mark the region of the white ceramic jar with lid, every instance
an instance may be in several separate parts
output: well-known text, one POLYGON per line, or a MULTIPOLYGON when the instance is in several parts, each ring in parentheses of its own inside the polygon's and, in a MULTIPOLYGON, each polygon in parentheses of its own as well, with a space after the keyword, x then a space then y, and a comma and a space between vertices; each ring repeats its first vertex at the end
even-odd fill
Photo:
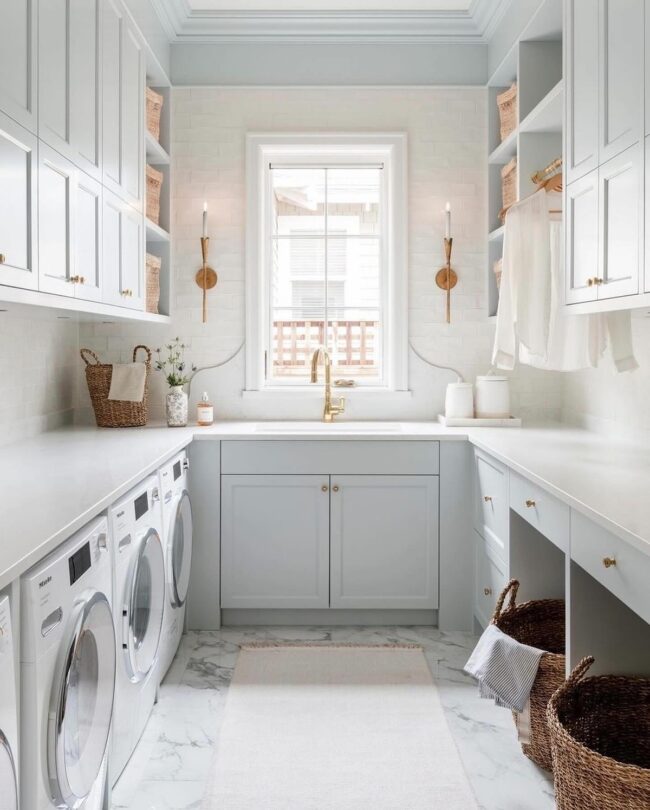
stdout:
POLYGON ((446 391, 445 404, 445 416, 448 418, 473 418, 474 414, 474 402, 473 387, 472 383, 460 382, 448 384, 446 391))
POLYGON ((510 398, 509 381, 507 377, 494 375, 477 376, 476 382, 475 413, 477 418, 510 418, 510 398))

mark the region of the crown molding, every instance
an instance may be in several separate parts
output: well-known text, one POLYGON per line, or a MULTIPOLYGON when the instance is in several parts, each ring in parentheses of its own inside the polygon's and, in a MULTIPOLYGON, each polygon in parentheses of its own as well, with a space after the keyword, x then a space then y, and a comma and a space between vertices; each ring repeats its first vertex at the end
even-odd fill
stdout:
POLYGON ((186 0, 150 0, 171 42, 179 43, 293 42, 335 43, 339 42, 383 42, 457 44, 481 44, 486 42, 503 17, 513 0, 473 0, 468 11, 409 11, 397 12, 375 11, 239 11, 196 10, 191 8, 186 0))

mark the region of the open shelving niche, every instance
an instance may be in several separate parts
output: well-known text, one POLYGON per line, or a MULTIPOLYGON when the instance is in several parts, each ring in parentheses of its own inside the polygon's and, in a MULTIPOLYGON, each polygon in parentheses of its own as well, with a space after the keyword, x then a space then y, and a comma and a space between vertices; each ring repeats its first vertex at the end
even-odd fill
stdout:
POLYGON ((146 85, 163 96, 160 127, 160 140, 158 141, 150 134, 145 125, 145 163, 163 173, 163 179, 161 191, 159 225, 145 218, 146 252, 161 258, 159 314, 167 316, 171 315, 172 297, 172 260, 170 230, 171 226, 171 138, 172 100, 171 85, 169 79, 151 51, 147 47, 146 85))
POLYGON ((499 294, 492 265, 503 256, 504 227, 498 216, 502 207, 501 170, 513 157, 517 157, 517 200, 522 199, 534 191, 535 187, 530 178, 535 171, 542 169, 562 154, 563 98, 562 57, 562 0, 545 0, 494 72, 488 82, 488 210, 487 317, 496 317, 499 294), (517 127, 501 142, 499 115, 496 98, 515 81, 518 85, 517 127))

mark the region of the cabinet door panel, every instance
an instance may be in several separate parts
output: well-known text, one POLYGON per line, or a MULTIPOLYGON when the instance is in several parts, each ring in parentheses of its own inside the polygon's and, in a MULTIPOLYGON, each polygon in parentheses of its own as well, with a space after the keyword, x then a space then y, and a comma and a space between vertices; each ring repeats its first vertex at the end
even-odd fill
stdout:
POLYGON ((601 77, 600 146, 599 160, 601 164, 640 141, 643 122, 644 64, 644 0, 601 0, 601 48, 600 61, 601 77))
POLYGON ((642 194, 641 151, 639 146, 635 146, 616 157, 600 168, 600 262, 599 279, 603 280, 598 286, 598 298, 603 299, 636 294, 639 289, 642 237, 642 194))
POLYGON ((81 280, 75 287, 76 297, 88 300, 101 300, 101 233, 102 191, 100 183, 80 172, 76 192, 74 245, 75 249, 75 273, 81 280))
POLYGON ((142 203, 144 138, 143 132, 144 77, 144 56, 141 44, 134 31, 127 26, 123 40, 123 71, 122 98, 123 110, 122 123, 123 187, 132 202, 138 204, 142 203))
POLYGON ((39 28, 41 32, 39 39, 39 137, 55 148, 69 144, 69 46, 69 24, 70 0, 39 0, 39 28))
POLYGON ((0 284, 35 289, 38 283, 37 272, 36 215, 37 141, 36 136, 19 126, 11 119, 0 113, 0 252, 3 258, 0 264, 0 284))
POLYGON ((329 510, 328 476, 225 475, 221 477, 222 506, 221 565, 221 606, 226 608, 328 608, 329 510))
POLYGON ((567 182, 571 183, 598 167, 598 66, 599 32, 597 6, 594 0, 568 0, 565 4, 565 58, 566 80, 566 164, 565 169, 567 182))
POLYGON ((494 555, 480 535, 474 532, 474 613, 482 628, 486 628, 492 618, 498 597, 507 583, 507 564, 494 555))
POLYGON ((124 19, 121 7, 113 0, 105 0, 103 9, 102 32, 102 106, 103 110, 102 125, 103 182, 114 191, 118 191, 121 183, 121 147, 122 133, 121 84, 121 60, 124 19))
POLYGON ((650 180, 649 176, 650 172, 650 137, 645 139, 645 234, 645 238, 644 242, 645 248, 645 281, 644 288, 645 292, 650 292, 650 180))
POLYGON ((35 134, 37 129, 36 110, 36 42, 36 0, 6 0, 0 4, 0 32, 2 32, 2 47, 0 47, 0 109, 35 134))
POLYGON ((598 247, 599 227, 598 209, 599 204, 598 169, 578 180, 567 187, 565 199, 566 209, 566 249, 565 253, 566 299, 567 304, 596 300, 597 288, 593 283, 599 272, 599 251, 598 247))
POLYGON ((39 147, 39 287, 41 291, 70 296, 74 296, 74 288, 70 281, 73 271, 72 231, 73 203, 76 170, 71 163, 41 143, 39 147))
POLYGON ((121 270, 120 274, 121 284, 120 290, 123 295, 123 305, 136 309, 143 309, 143 281, 144 245, 143 238, 144 228, 143 213, 132 208, 128 204, 123 206, 121 222, 121 270))
POLYGON ((340 476, 332 476, 331 515, 331 604, 332 608, 357 608, 434 609, 438 607, 438 478, 434 476, 340 476))
POLYGON ((103 274, 102 295, 102 302, 117 305, 123 305, 123 299, 120 294, 121 288, 121 214, 124 203, 114 195, 105 190, 103 194, 102 239, 102 270, 103 274))
POLYGON ((73 153, 70 158, 82 169, 100 180, 100 120, 100 40, 99 36, 100 18, 100 0, 71 0, 70 23, 70 39, 72 43, 70 53, 70 120, 71 138, 73 153))

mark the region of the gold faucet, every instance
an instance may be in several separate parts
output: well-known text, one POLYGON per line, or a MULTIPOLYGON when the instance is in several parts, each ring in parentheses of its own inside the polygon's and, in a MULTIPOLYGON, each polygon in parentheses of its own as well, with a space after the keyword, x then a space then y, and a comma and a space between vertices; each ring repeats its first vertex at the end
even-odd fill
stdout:
POLYGON ((322 355, 325 372, 325 402, 323 414, 323 421, 328 423, 333 421, 334 417, 343 413, 345 409, 345 398, 340 397, 335 405, 333 404, 331 394, 331 360, 327 349, 323 347, 318 347, 313 354, 311 364, 311 383, 318 383, 318 367, 319 361, 322 355))

